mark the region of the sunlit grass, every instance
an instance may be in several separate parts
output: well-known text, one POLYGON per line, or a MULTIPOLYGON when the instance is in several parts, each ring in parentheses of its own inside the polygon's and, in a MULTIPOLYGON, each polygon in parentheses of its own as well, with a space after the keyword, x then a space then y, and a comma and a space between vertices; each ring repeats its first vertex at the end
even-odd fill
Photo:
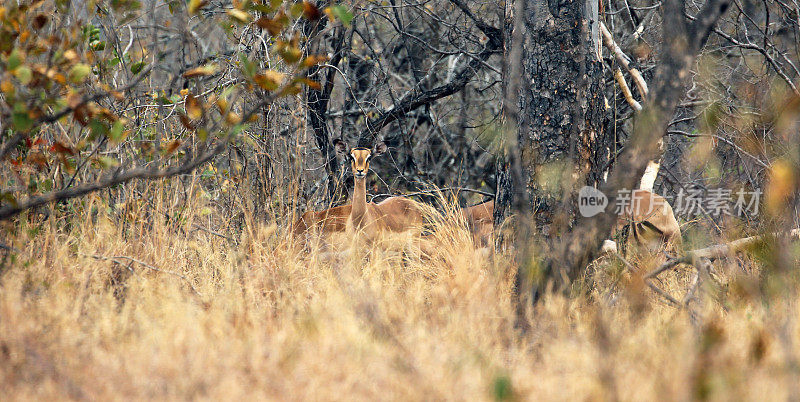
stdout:
MULTIPOLYGON (((239 399, 488 400, 505 398, 574 400, 619 398, 628 400, 711 398, 716 399, 786 399, 797 389, 797 294, 782 292, 747 299, 730 289, 725 306, 706 295, 694 307, 700 320, 666 304, 611 259, 598 263, 595 285, 571 298, 550 294, 532 311, 530 332, 523 335, 516 328, 512 298, 513 273, 509 257, 474 249, 464 224, 443 224, 459 219, 453 207, 442 217, 433 217, 433 233, 422 239, 397 234, 367 245, 340 235, 327 239, 330 248, 312 242, 306 251, 288 236, 286 227, 249 221, 234 242, 190 227, 196 217, 190 214, 178 225, 156 215, 131 212, 122 217, 98 210, 62 220, 20 224, 9 228, 8 245, 19 249, 6 258, 0 278, 0 388, 5 400, 52 399, 239 399)), ((681 299, 689 284, 690 270, 667 274, 658 285, 681 299)), ((719 271, 724 283, 752 280, 757 276, 726 268, 719 271)), ((646 270, 646 259, 631 258, 632 262, 646 270)))

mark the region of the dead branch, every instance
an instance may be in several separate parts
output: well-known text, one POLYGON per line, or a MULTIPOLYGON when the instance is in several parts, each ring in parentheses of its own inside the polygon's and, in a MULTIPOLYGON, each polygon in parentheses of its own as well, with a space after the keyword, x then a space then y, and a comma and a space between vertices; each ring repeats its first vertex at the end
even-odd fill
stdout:
MULTIPOLYGON (((689 262, 700 258, 714 259, 724 257, 740 251, 744 251, 749 247, 769 237, 777 237, 783 234, 775 233, 748 237, 732 241, 727 243, 715 245, 701 249, 693 250, 686 253, 686 256, 681 259, 689 262)), ((788 234, 788 237, 800 237, 800 228, 791 230, 788 234)))
MULTIPOLYGON (((631 76, 641 96, 644 98, 648 95, 649 89, 639 70, 630 66, 630 59, 615 42, 610 32, 602 21, 600 25, 604 45, 615 55, 615 58, 620 65, 622 65, 631 76)), ((641 110, 641 107, 635 110, 641 110)))
MULTIPOLYGON (((420 107, 461 91, 485 64, 489 57, 501 51, 503 46, 503 35, 501 30, 478 21, 478 26, 487 37, 488 41, 484 47, 469 63, 465 63, 447 82, 429 90, 421 91, 422 85, 430 80, 433 76, 433 72, 422 78, 412 89, 407 92, 389 107, 377 112, 377 117, 370 119, 366 122, 366 129, 360 133, 358 143, 369 143, 370 135, 373 139, 382 128, 406 115, 410 112, 420 107)), ((460 7, 465 6, 459 2, 453 2, 460 7)))
POLYGON ((425 190, 402 194, 392 194, 386 193, 371 195, 370 202, 373 202, 374 199, 382 197, 394 196, 398 196, 407 197, 421 195, 428 195, 436 193, 440 193, 449 191, 462 192, 468 192, 482 195, 494 198, 495 194, 484 191, 461 187, 446 187, 444 188, 425 190))
POLYGON ((621 69, 617 68, 614 74, 616 80, 622 92, 624 97, 630 106, 637 112, 642 110, 642 107, 640 103, 634 99, 626 81, 622 73, 621 69))
POLYGON ((664 271, 671 269, 675 267, 682 262, 680 259, 670 259, 667 261, 658 268, 645 275, 645 278, 654 278, 664 271))
MULTIPOLYGON (((643 280, 647 286, 657 294, 664 298, 670 304, 675 307, 681 308, 682 304, 668 293, 651 282, 652 277, 647 275, 643 277, 643 280)), ((627 269, 633 273, 639 272, 638 270, 620 254, 617 252, 612 253, 625 265, 627 269)))
MULTIPOLYGON (((654 278, 664 272, 674 268, 682 264, 689 264, 697 267, 700 260, 712 260, 728 256, 741 251, 745 251, 750 247, 759 242, 764 240, 768 237, 777 237, 784 234, 773 233, 769 234, 748 237, 739 239, 729 242, 715 245, 700 249, 693 250, 686 252, 683 256, 670 258, 659 267, 645 275, 645 278, 654 278)), ((788 234, 788 237, 796 237, 800 238, 800 228, 791 230, 788 234)))

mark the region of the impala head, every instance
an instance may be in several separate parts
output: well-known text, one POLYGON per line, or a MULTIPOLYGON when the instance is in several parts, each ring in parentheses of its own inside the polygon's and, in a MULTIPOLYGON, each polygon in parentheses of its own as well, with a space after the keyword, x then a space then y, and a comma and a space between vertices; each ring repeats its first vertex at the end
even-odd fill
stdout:
POLYGON ((350 149, 344 142, 337 138, 334 142, 337 152, 342 155, 346 155, 349 159, 351 163, 351 167, 354 177, 358 179, 364 179, 369 171, 369 164, 372 157, 383 154, 387 148, 386 144, 382 141, 375 144, 372 149, 362 147, 358 147, 350 149))

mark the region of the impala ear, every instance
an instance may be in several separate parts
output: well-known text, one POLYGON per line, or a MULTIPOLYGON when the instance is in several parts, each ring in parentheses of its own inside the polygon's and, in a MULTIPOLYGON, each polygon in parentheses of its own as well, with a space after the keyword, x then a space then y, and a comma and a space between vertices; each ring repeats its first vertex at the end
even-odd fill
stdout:
POLYGON ((374 156, 377 156, 382 154, 386 152, 388 148, 385 142, 381 141, 377 143, 376 143, 374 147, 372 152, 374 156))
POLYGON ((333 141, 333 144, 335 148, 337 153, 343 156, 347 156, 349 151, 348 148, 347 144, 343 141, 338 138, 333 141))

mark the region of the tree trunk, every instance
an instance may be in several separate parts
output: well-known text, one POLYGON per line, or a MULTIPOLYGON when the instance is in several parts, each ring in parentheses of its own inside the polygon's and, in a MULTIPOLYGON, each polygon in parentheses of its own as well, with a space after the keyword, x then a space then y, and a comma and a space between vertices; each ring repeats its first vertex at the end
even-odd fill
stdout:
MULTIPOLYGON (((526 25, 522 60, 524 65, 518 112, 518 156, 508 151, 509 163, 502 165, 512 173, 498 173, 498 215, 508 208, 509 199, 513 199, 514 213, 523 218, 529 213, 535 214, 547 240, 537 262, 533 263, 526 246, 522 247, 516 284, 518 303, 518 320, 524 320, 525 300, 536 301, 544 288, 551 283, 559 290, 567 290, 572 282, 597 254, 601 243, 610 233, 616 217, 610 213, 601 213, 591 218, 578 218, 571 203, 578 185, 600 184, 611 143, 601 130, 603 106, 600 84, 600 67, 590 46, 584 2, 574 0, 558 4, 534 0, 527 2, 526 25), (513 186, 526 185, 527 203, 518 202, 519 189, 513 186), (567 185, 551 186, 559 181, 567 185)), ((684 91, 684 84, 696 57, 719 18, 727 9, 729 0, 708 0, 696 17, 685 17, 685 3, 681 0, 663 0, 664 40, 660 63, 654 78, 655 88, 650 93, 644 110, 636 117, 633 134, 625 145, 607 182, 598 187, 608 198, 609 205, 614 205, 618 190, 633 188, 644 171, 647 164, 658 153, 658 143, 684 91)), ((531 237, 524 222, 520 226, 526 243, 531 237)))
MULTIPOLYGON (((525 25, 521 60, 523 65, 519 94, 517 125, 521 168, 527 199, 522 207, 528 212, 535 211, 537 227, 546 234, 556 234, 568 228, 573 214, 570 200, 579 186, 597 184, 601 179, 601 171, 607 164, 611 139, 602 129, 604 107, 601 74, 602 66, 593 45, 589 20, 585 17, 586 9, 585 0, 572 0, 565 2, 541 0, 528 0, 524 11, 525 25)), ((507 214, 513 198, 513 180, 506 180, 510 163, 500 163, 498 171, 498 215, 507 214)))

